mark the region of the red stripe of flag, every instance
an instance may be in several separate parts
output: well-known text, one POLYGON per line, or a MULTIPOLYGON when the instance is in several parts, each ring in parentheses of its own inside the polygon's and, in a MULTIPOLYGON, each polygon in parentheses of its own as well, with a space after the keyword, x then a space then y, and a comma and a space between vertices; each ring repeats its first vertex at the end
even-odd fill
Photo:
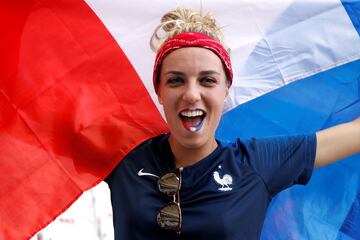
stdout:
POLYGON ((128 152, 145 139, 165 132, 167 127, 131 64, 102 23, 84 1, 75 0, 63 0, 49 1, 33 0, 20 1, 5 0, 0 5, 1 38, 0 42, 2 54, 0 72, 0 157, 0 183, 0 239, 20 239, 29 238, 61 213, 86 190, 101 181, 128 152))

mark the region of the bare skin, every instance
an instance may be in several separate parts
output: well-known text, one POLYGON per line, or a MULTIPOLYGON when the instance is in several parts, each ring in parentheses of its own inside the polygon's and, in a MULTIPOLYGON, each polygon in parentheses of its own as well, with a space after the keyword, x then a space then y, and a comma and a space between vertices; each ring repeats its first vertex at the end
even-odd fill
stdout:
POLYGON ((360 152, 360 118, 357 118, 356 120, 317 132, 317 149, 315 163, 315 167, 321 167, 327 165, 336 161, 360 152))

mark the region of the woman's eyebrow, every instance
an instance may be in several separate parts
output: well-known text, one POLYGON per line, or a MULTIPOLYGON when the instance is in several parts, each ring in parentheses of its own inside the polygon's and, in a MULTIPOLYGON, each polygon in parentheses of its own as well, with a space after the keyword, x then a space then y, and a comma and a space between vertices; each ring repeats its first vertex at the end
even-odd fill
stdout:
POLYGON ((201 70, 200 75, 213 75, 211 74, 221 75, 221 73, 217 71, 213 70, 204 70, 206 71, 202 71, 201 70))
POLYGON ((177 75, 184 76, 185 74, 183 72, 174 70, 170 70, 170 71, 165 72, 165 75, 171 75, 169 74, 173 75, 177 75))
MULTIPOLYGON (((199 73, 199 75, 213 75, 211 74, 221 75, 221 73, 217 71, 213 70, 204 70, 199 73)), ((165 75, 173 75, 184 76, 185 74, 183 72, 174 70, 170 70, 170 71, 165 72, 165 75)))

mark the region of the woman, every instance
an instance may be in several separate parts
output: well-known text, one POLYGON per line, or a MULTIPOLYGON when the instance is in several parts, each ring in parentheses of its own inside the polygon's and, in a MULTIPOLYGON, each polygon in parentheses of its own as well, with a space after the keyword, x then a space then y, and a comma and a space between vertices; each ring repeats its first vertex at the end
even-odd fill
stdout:
POLYGON ((216 140, 214 134, 219 123, 232 81, 232 72, 228 50, 224 46, 219 28, 216 24, 215 19, 209 15, 203 16, 188 9, 178 9, 166 14, 152 37, 151 45, 157 52, 154 70, 154 85, 159 101, 163 106, 170 133, 146 141, 130 153, 125 158, 107 179, 111 192, 114 216, 115 239, 259 239, 267 208, 273 196, 282 190, 295 184, 306 184, 310 178, 314 166, 322 166, 360 151, 360 118, 355 121, 313 134, 243 141, 239 140, 231 144, 226 145, 216 140), (162 29, 164 37, 158 37, 162 29))

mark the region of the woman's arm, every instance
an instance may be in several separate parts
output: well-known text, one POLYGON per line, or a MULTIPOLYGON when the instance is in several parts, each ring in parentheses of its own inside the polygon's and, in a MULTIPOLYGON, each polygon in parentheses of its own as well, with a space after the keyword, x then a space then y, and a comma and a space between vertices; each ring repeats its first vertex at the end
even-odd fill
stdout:
POLYGON ((349 156, 360 152, 360 118, 358 118, 351 122, 343 124, 320 131, 316 133, 317 137, 317 147, 315 163, 315 167, 321 167, 339 160, 349 156))

